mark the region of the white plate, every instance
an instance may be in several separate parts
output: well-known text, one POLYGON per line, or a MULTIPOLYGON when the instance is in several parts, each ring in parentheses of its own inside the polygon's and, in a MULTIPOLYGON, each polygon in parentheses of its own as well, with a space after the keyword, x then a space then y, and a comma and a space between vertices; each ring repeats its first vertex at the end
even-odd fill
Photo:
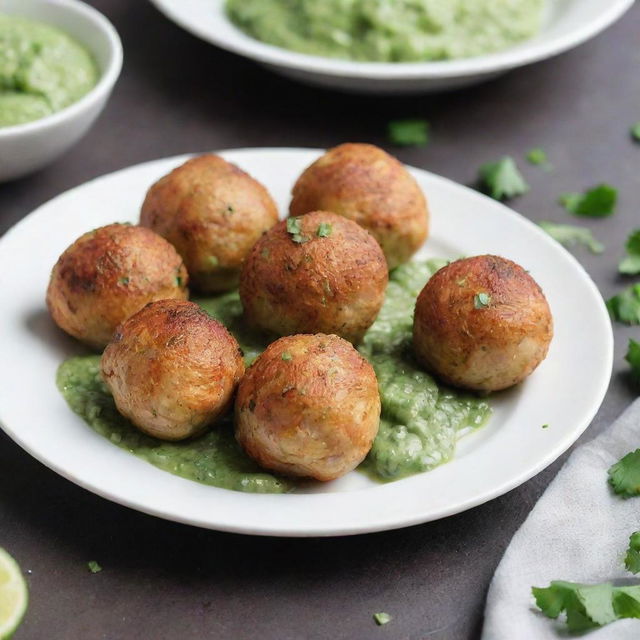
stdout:
MULTIPOLYGON (((535 225, 504 206, 465 187, 420 170, 412 170, 430 200, 434 230, 421 255, 446 257, 490 253, 502 254, 524 265, 544 289, 555 317, 555 336, 547 359, 521 387, 493 398, 494 414, 486 427, 462 439, 454 460, 430 472, 386 484, 376 484, 357 472, 317 488, 314 492, 282 495, 247 494, 202 485, 164 472, 117 447, 93 431, 69 409, 55 386, 55 372, 62 359, 83 350, 54 326, 47 313, 44 298, 50 270, 60 253, 84 231, 115 221, 137 221, 140 205, 148 185, 185 160, 185 156, 150 162, 102 177, 65 193, 39 208, 8 232, 0 242, 0 419, 6 432, 28 452, 61 475, 95 493, 122 504, 161 517, 208 528, 254 534, 293 536, 340 535, 391 529, 445 517, 490 500, 523 483, 551 463, 574 442, 590 422, 604 397, 612 368, 612 335, 610 321, 598 290, 575 259, 535 225)), ((318 156, 319 151, 290 149, 248 149, 221 153, 225 158, 239 164, 267 186, 285 213, 291 186, 302 170, 318 156)))
POLYGON ((206 41, 264 64, 274 71, 306 83, 336 88, 352 92, 393 93, 410 93, 442 90, 471 85, 512 69, 551 57, 574 47, 596 35, 614 22, 633 5, 633 0, 549 0, 549 10, 544 28, 537 37, 501 52, 489 55, 458 60, 415 63, 368 63, 339 60, 302 54, 263 43, 247 35, 230 22, 224 11, 224 0, 151 0, 166 16, 186 30, 206 41))

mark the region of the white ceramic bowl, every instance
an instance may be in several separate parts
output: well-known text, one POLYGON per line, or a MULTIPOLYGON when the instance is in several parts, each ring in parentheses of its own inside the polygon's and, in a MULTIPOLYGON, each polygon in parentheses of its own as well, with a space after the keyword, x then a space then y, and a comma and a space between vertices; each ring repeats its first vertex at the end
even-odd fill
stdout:
POLYGON ((415 63, 367 63, 338 60, 301 54, 262 43, 245 34, 231 23, 224 11, 224 0, 151 0, 155 5, 172 20, 195 35, 218 46, 262 63, 273 71, 306 83, 355 92, 394 94, 444 90, 473 84, 490 78, 514 68, 548 58, 578 45, 599 33, 615 21, 632 6, 634 0, 549 0, 549 9, 543 30, 537 37, 500 53, 461 60, 415 63))
POLYGON ((100 71, 100 78, 96 86, 80 100, 58 112, 35 121, 8 127, 0 127, 0 182, 19 177, 44 166, 60 155, 81 138, 102 110, 119 75, 122 65, 122 46, 116 30, 102 14, 79 0, 0 0, 0 13, 14 14, 56 26, 76 39, 92 53, 100 71))

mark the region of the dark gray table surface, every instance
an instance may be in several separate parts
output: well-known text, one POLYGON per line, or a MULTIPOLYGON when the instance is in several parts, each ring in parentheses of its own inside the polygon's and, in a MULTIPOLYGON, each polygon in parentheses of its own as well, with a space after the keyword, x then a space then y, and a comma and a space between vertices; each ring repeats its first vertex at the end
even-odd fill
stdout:
MULTIPOLYGON (((15 640, 36 639, 305 639, 462 639, 479 637, 487 586, 509 540, 560 467, 565 456, 529 482, 498 499, 454 517, 398 531, 336 539, 291 539, 259 538, 202 530, 150 517, 106 501, 68 482, 37 462, 2 433, 0 437, 0 545, 9 549, 29 575, 30 607, 15 640), (395 616, 391 624, 377 629, 371 615, 384 610, 395 616), (95 558, 105 569, 90 575, 85 564, 95 558)), ((426 148, 390 149, 404 161, 464 183, 471 183, 480 164, 508 153, 520 159, 531 146, 545 147, 556 169, 549 174, 520 160, 532 192, 511 204, 528 218, 574 222, 555 204, 558 194, 606 181, 621 189, 616 217, 589 224, 608 247, 603 256, 574 251, 607 298, 625 284, 615 273, 628 231, 640 223, 639 204, 640 146, 630 142, 629 126, 640 119, 640 5, 601 36, 569 53, 468 90, 434 96, 387 98, 342 95, 295 84, 187 35, 142 0, 94 0, 90 2, 109 17, 122 35, 125 51, 124 71, 105 112, 82 142, 44 171, 0 187, 0 233, 54 195, 99 175, 146 160, 187 152, 247 146, 327 147, 347 140, 371 142, 386 147, 385 124, 395 117, 424 116, 432 122, 432 141, 426 148)), ((623 360, 628 336, 640 337, 640 330, 616 326, 615 364, 611 386, 600 411, 581 441, 595 437, 639 394, 623 360)))

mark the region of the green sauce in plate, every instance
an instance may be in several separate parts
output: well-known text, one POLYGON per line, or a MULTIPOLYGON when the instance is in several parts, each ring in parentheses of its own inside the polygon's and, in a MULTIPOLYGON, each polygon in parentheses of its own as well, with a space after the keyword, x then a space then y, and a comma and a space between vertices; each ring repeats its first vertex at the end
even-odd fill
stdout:
POLYGON ((227 0, 226 8, 231 21, 252 37, 269 44, 302 53, 326 57, 375 62, 410 62, 464 58, 487 54, 505 49, 537 34, 542 24, 546 0, 227 0))
MULTIPOLYGON (((407 263, 392 271, 383 308, 359 349, 374 367, 378 379, 382 403, 382 416, 379 432, 372 449, 360 469, 375 479, 387 481, 428 470, 451 459, 454 454, 457 440, 465 431, 483 426, 491 412, 487 400, 441 386, 434 378, 420 369, 414 361, 411 351, 412 319, 416 297, 430 276, 442 265, 442 260, 407 263)), ((112 442, 164 470, 201 483, 241 491, 264 493, 286 492, 296 487, 294 482, 263 471, 244 454, 234 439, 231 419, 227 418, 202 437, 182 442, 164 442, 142 434, 117 412, 113 400, 99 375, 99 356, 83 356, 66 360, 58 369, 57 384, 72 410, 78 414, 97 432, 112 442)), ((195 300, 209 313, 225 324, 236 337, 244 351, 247 364, 251 363, 267 345, 261 337, 247 330, 242 321, 242 309, 237 291, 219 296, 195 300)))

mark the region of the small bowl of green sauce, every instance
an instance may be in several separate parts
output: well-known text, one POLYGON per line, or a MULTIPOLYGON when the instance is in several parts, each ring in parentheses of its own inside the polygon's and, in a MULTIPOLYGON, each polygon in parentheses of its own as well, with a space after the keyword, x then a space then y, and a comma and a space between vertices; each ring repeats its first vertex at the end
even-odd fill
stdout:
POLYGON ((115 29, 102 14, 78 0, 0 0, 0 182, 23 176, 51 162, 81 138, 101 112, 119 75, 122 64, 122 45, 115 29))

